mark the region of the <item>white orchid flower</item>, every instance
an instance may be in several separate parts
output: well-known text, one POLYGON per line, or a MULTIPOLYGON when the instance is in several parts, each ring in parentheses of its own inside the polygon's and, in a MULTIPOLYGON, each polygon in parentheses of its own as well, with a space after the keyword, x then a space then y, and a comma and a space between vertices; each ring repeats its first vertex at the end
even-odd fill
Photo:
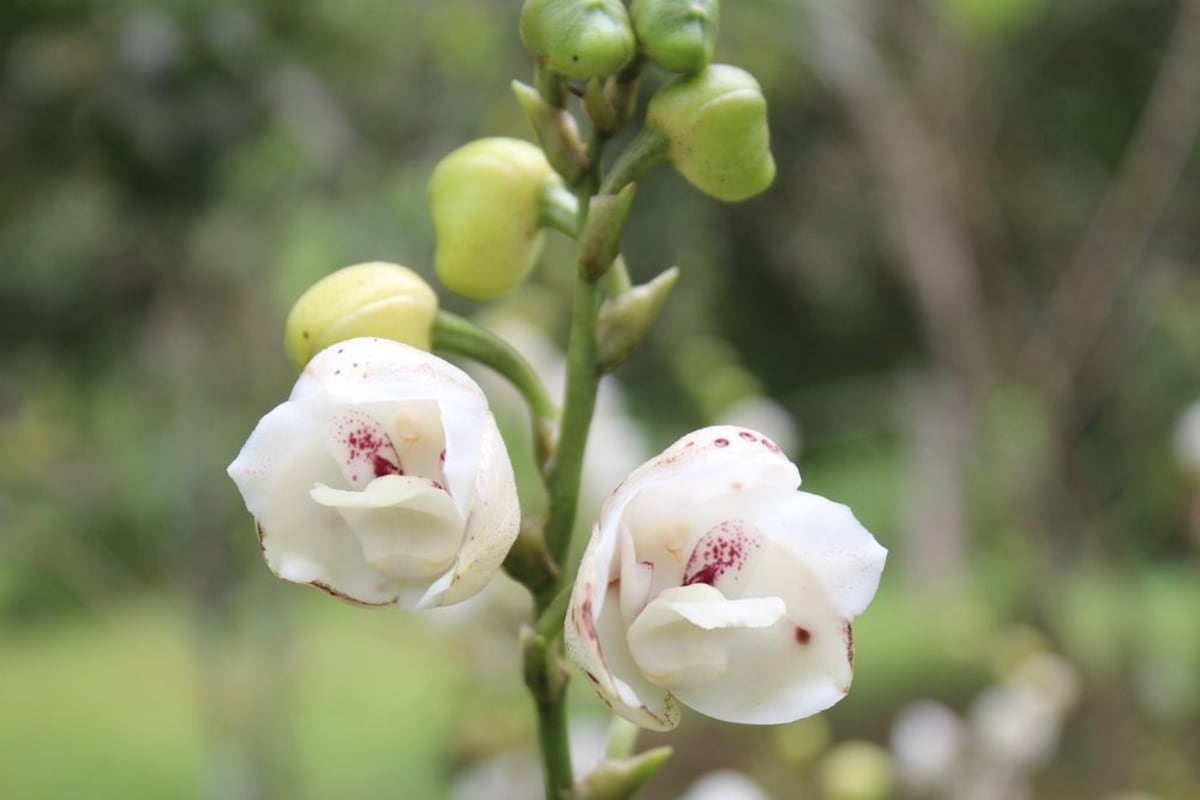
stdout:
POLYGON ((264 556, 272 571, 288 581, 313 585, 335 596, 362 605, 444 606, 464 600, 479 592, 499 568, 518 531, 520 514, 511 462, 482 391, 464 372, 435 356, 394 341, 362 337, 339 343, 317 354, 302 373, 289 398, 261 420, 228 470, 256 521, 264 556))
POLYGON ((788 723, 828 708, 846 695, 853 675, 853 642, 850 621, 866 608, 876 591, 887 553, 844 506, 796 489, 801 480, 797 469, 767 436, 738 426, 715 426, 693 432, 635 471, 606 499, 579 570, 567 614, 566 641, 571 655, 614 712, 648 729, 666 730, 678 724, 680 703, 719 720, 755 724, 788 723))

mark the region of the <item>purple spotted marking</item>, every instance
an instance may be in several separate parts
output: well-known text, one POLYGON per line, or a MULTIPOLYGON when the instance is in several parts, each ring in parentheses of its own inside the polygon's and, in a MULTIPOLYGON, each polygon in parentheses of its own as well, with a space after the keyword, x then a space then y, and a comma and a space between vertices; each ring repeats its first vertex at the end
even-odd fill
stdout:
MULTIPOLYGON (((345 463, 348 467, 364 467, 375 477, 404 474, 399 456, 391 439, 377 422, 368 416, 359 412, 351 412, 337 421, 335 439, 343 448, 345 463)), ((354 471, 351 477, 351 481, 358 481, 360 471, 354 471)))
POLYGON ((717 581, 727 574, 735 575, 745 568, 750 554, 763 546, 758 538, 747 534, 742 520, 726 520, 710 529, 697 543, 687 564, 682 585, 686 586, 698 583, 716 586, 717 581))

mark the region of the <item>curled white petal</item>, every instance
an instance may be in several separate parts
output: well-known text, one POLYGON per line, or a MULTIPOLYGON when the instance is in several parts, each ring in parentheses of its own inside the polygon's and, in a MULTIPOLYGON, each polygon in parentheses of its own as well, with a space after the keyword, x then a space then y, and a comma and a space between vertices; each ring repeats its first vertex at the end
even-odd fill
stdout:
MULTIPOLYGON (((514 476, 504 443, 490 415, 479 440, 479 467, 475 470, 471 487, 472 507, 467 518, 464 539, 453 568, 433 583, 418 602, 418 607, 442 606, 460 602, 479 592, 500 567, 517 534, 520 520, 520 511, 514 476)), ((455 485, 453 477, 448 474, 451 486, 455 485)))
POLYGON ((677 702, 722 720, 761 724, 787 722, 818 712, 837 702, 849 689, 853 663, 851 620, 866 608, 877 588, 886 553, 846 507, 795 489, 801 481, 797 469, 768 437, 743 427, 717 426, 694 432, 639 468, 606 500, 580 567, 567 618, 566 637, 570 653, 614 710, 645 727, 666 729, 678 722, 677 702))
POLYGON ((286 580, 311 584, 353 602, 370 605, 408 604, 441 605, 460 601, 478 592, 495 573, 518 531, 519 511, 511 465, 482 392, 466 374, 439 358, 399 343, 380 339, 353 339, 331 347, 312 358, 287 401, 270 412, 260 422, 229 469, 257 523, 264 556, 270 568, 286 580))
POLYGON ((738 644, 739 634, 746 630, 770 627, 783 617, 786 609, 783 601, 778 597, 727 599, 714 587, 700 583, 666 590, 653 600, 630 625, 627 640, 635 661, 643 675, 658 686, 675 690, 709 685, 726 674, 732 648, 738 644))

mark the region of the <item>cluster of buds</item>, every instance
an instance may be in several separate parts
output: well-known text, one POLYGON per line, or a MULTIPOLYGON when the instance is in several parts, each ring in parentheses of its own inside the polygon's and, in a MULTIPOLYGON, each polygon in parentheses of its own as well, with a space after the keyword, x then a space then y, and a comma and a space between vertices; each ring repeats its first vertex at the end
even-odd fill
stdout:
POLYGON ((665 159, 697 188, 725 202, 746 200, 766 190, 774 180, 775 166, 770 151, 766 104, 761 87, 750 74, 734 66, 712 63, 719 26, 719 3, 715 0, 636 0, 627 7, 617 0, 526 0, 521 17, 522 37, 539 62, 541 104, 535 103, 526 90, 522 100, 547 151, 569 154, 555 165, 569 182, 578 178, 580 162, 587 157, 572 141, 577 138, 574 126, 559 113, 564 99, 563 82, 584 81, 582 90, 594 129, 609 135, 627 121, 636 92, 637 76, 648 61, 675 75, 651 97, 642 137, 615 169, 621 180, 634 180, 665 159))
POLYGON ((755 77, 734 66, 711 63, 718 33, 719 5, 715 0, 638 0, 627 6, 618 0, 527 0, 521 14, 521 38, 538 59, 537 88, 514 82, 515 91, 541 147, 509 138, 485 138, 470 143, 445 156, 434 169, 428 191, 437 242, 436 275, 455 294, 477 301, 495 299, 524 283, 541 253, 544 227, 558 228, 572 235, 581 235, 574 194, 589 175, 599 176, 594 154, 582 141, 579 122, 566 105, 571 93, 581 96, 593 137, 610 137, 628 123, 636 104, 639 76, 648 62, 675 74, 650 97, 643 129, 612 167, 600 196, 612 195, 666 161, 696 187, 719 200, 735 203, 767 190, 775 177, 765 98, 755 77))

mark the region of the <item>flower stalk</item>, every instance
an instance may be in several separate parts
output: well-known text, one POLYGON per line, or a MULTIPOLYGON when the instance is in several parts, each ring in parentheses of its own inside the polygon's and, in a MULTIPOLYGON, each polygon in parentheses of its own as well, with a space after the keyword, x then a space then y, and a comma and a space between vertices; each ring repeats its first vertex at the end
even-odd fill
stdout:
POLYGON ((539 463, 545 466, 553 458, 556 444, 558 423, 558 410, 532 366, 508 342, 467 319, 446 311, 439 311, 434 319, 433 334, 433 349, 467 357, 491 368, 507 379, 525 400, 529 408, 534 447, 539 463))

